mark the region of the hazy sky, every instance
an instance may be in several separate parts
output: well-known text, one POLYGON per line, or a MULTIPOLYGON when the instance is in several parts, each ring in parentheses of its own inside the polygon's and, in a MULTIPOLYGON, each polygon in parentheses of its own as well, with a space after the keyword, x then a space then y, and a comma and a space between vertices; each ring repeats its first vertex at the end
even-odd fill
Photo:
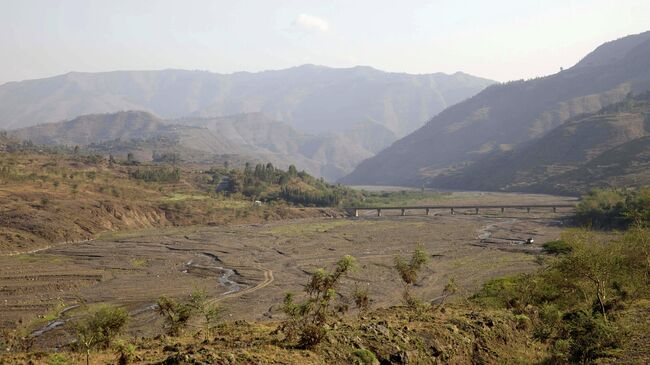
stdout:
POLYGON ((383 70, 415 73, 452 72, 461 71, 502 81, 556 73, 560 67, 569 67, 602 42, 650 29, 650 0, 456 0, 452 1, 386 0, 249 0, 0 0, 0 82, 46 77, 71 71, 95 71, 175 68, 208 70, 223 73, 285 68, 307 63, 339 67, 367 65, 383 70))

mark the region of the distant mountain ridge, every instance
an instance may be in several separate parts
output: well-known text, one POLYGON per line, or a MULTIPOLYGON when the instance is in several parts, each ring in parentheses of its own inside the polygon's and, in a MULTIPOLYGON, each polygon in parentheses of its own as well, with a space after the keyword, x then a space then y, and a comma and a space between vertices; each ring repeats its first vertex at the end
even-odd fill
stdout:
POLYGON ((210 161, 216 158, 255 162, 271 162, 277 166, 285 168, 292 164, 318 176, 322 176, 332 181, 351 171, 358 162, 371 156, 379 149, 379 145, 395 138, 393 134, 381 126, 371 122, 363 123, 346 133, 320 135, 311 135, 297 131, 287 124, 272 119, 261 113, 249 113, 217 118, 185 118, 173 120, 163 120, 148 112, 136 111, 128 111, 116 113, 84 115, 65 122, 43 124, 7 132, 9 136, 39 144, 54 145, 83 146, 92 151, 105 155, 125 156, 131 152, 140 161, 151 161, 157 156, 175 154, 187 161, 210 161))
POLYGON ((261 112, 276 120, 280 120, 303 132, 314 133, 335 133, 350 129, 354 124, 370 121, 381 125, 399 136, 414 130, 428 119, 448 106, 468 98, 494 82, 462 73, 417 75, 385 72, 368 67, 357 67, 340 69, 309 65, 282 70, 247 73, 220 74, 203 71, 171 70, 153 71, 121 71, 97 73, 84 73, 74 72, 49 78, 8 83, 0 86, 0 129, 16 129, 44 123, 63 121, 82 115, 133 110, 147 111, 166 119, 189 117, 217 117, 245 113, 261 112))
MULTIPOLYGON (((625 100, 629 93, 639 93, 650 89, 650 31, 604 44, 588 55, 575 66, 556 74, 526 81, 518 81, 491 86, 473 97, 448 108, 430 120, 425 126, 396 142, 375 156, 361 163, 353 173, 340 180, 345 183, 359 184, 428 186, 437 187, 442 178, 499 153, 505 153, 542 136, 579 114, 596 112, 605 106, 625 100)), ((463 190, 462 184, 455 187, 463 190)))

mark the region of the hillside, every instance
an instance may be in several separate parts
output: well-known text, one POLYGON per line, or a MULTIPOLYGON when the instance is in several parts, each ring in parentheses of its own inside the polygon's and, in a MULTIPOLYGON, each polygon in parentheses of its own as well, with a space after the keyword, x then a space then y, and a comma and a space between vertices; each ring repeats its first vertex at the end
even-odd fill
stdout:
POLYGON ((647 137, 650 133, 650 93, 636 97, 630 97, 620 103, 613 104, 596 113, 576 117, 559 126, 540 138, 530 142, 512 151, 497 153, 478 161, 472 165, 433 179, 430 183, 437 186, 479 190, 536 191, 571 194, 582 193, 593 187, 622 186, 636 186, 650 182, 650 175, 646 174, 643 167, 647 162, 645 154, 647 145, 647 137))
POLYGON ((51 150, 43 146, 18 144, 7 148, 12 152, 0 151, 0 255, 16 252, 24 252, 52 245, 91 239, 103 232, 152 227, 218 224, 233 222, 259 222, 272 219, 340 214, 319 209, 295 209, 291 206, 336 206, 349 191, 323 182, 303 172, 286 172, 264 164, 264 176, 236 168, 217 168, 204 165, 188 165, 135 164, 122 160, 110 161, 95 155, 86 155, 63 149, 51 150), (251 201, 260 198, 272 203, 254 207, 251 201), (217 192, 224 182, 228 189, 217 192))
POLYGON ((293 164, 314 174, 333 181, 352 171, 358 163, 378 152, 397 138, 395 134, 379 124, 369 121, 355 124, 345 131, 335 133, 317 134, 317 135, 300 132, 283 122, 274 120, 262 113, 246 113, 223 117, 203 118, 184 118, 172 121, 179 124, 205 127, 221 137, 233 142, 252 155, 261 156, 275 164, 285 166, 293 164))
POLYGON ((532 188, 539 191, 549 191, 575 194, 583 192, 593 188, 614 187, 637 187, 647 185, 650 180, 650 135, 629 141, 603 153, 576 169, 557 176, 551 177, 532 188))
POLYGON ((154 161, 159 156, 175 155, 182 160, 192 162, 225 162, 246 161, 263 163, 270 162, 285 169, 292 164, 317 176, 333 181, 351 171, 361 161, 371 156, 396 138, 394 134, 375 122, 359 123, 346 132, 312 135, 300 132, 285 123, 271 119, 262 113, 249 113, 210 118, 184 118, 172 120, 163 120, 148 112, 129 111, 109 114, 94 114, 81 116, 66 122, 50 123, 9 131, 8 135, 18 139, 30 141, 37 144, 52 145, 81 146, 90 151, 106 156, 111 155, 124 158, 130 153, 139 161, 154 161))
POLYGON ((71 119, 84 114, 109 113, 126 110, 145 110, 166 119, 192 116, 211 117, 253 112, 262 112, 273 119, 283 121, 301 131, 310 133, 341 132, 360 122, 372 121, 383 126, 397 135, 402 136, 418 128, 426 120, 446 108, 475 94, 494 82, 462 73, 450 75, 440 73, 423 75, 388 73, 368 67, 339 69, 310 65, 305 65, 288 69, 255 73, 241 72, 230 74, 220 74, 201 71, 172 70, 154 71, 121 71, 101 73, 82 73, 74 72, 50 78, 8 83, 0 86, 0 129, 15 129, 45 123, 71 119))
POLYGON ((491 155, 496 152, 512 150, 524 143, 540 137, 570 119, 581 114, 596 112, 604 106, 621 101, 631 92, 638 93, 650 89, 650 31, 611 42, 597 49, 572 68, 550 76, 524 81, 517 81, 490 87, 470 99, 450 107, 433 118, 424 126, 358 166, 353 173, 340 181, 347 183, 385 185, 419 185, 491 155), (619 57, 613 57, 612 52, 618 51, 619 57))

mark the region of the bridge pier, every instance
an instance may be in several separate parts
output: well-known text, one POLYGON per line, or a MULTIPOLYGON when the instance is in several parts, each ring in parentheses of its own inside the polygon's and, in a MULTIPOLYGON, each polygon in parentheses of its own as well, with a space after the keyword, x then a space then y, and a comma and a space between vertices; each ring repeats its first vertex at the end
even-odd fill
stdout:
POLYGON ((553 212, 556 213, 557 211, 557 207, 553 206, 553 212))
POLYGON ((354 209, 354 217, 359 217, 359 213, 358 209, 354 209))
POLYGON ((377 216, 380 217, 382 216, 381 209, 377 209, 377 216))
POLYGON ((529 207, 525 208, 527 209, 527 213, 530 213, 531 208, 529 207))
POLYGON ((501 207, 501 214, 504 214, 505 208, 503 207, 501 207))
POLYGON ((451 215, 454 215, 455 213, 454 208, 451 208, 451 215))
POLYGON ((430 214, 430 209, 428 208, 426 208, 426 215, 429 216, 430 214))
POLYGON ((405 209, 401 209, 401 216, 405 216, 405 209))
POLYGON ((475 214, 478 215, 479 213, 479 208, 475 208, 475 214))

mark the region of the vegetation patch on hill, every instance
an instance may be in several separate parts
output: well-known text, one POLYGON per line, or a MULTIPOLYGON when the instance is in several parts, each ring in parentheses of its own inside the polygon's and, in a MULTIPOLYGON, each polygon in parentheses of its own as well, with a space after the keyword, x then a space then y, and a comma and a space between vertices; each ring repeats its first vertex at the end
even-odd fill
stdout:
POLYGON ((195 165, 143 164, 132 157, 122 161, 95 155, 85 155, 77 149, 60 147, 49 148, 13 140, 3 135, 0 157, 0 253, 25 252, 55 244, 92 239, 100 232, 163 226, 177 226, 253 222, 292 217, 336 215, 340 213, 317 210, 306 210, 301 207, 337 207, 347 197, 356 194, 350 190, 326 183, 294 168, 284 172, 270 165, 258 165, 258 170, 195 165), (261 199, 263 203, 254 203, 261 199))

